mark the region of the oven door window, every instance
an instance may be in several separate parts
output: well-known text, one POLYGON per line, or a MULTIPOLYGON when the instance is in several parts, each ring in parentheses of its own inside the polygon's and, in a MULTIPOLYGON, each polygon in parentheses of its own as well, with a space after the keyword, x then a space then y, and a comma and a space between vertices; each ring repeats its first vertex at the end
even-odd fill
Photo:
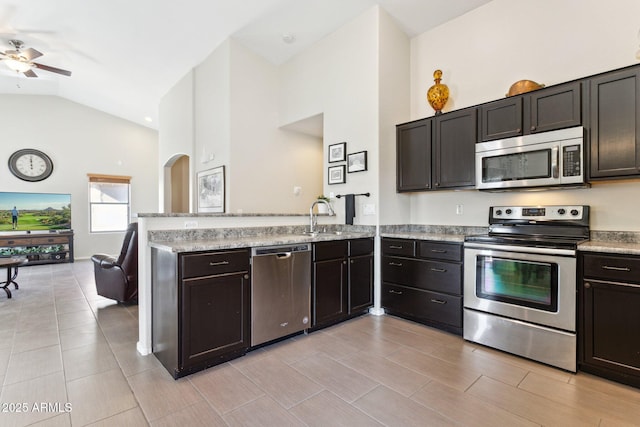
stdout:
POLYGON ((558 265, 553 263, 517 260, 483 255, 478 255, 476 262, 476 294, 480 298, 503 302, 557 313, 558 299, 558 265))
POLYGON ((529 151, 496 156, 484 157, 482 160, 482 183, 488 183, 519 180, 551 178, 551 149, 542 149, 544 150, 529 151))

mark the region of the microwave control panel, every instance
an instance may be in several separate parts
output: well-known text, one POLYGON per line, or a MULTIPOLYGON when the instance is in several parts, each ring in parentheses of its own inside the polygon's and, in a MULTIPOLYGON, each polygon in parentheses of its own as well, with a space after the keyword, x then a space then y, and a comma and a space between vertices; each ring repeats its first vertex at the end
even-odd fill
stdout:
POLYGON ((581 160, 581 147, 578 143, 577 145, 570 145, 562 147, 563 155, 562 163, 563 165, 563 177, 580 176, 581 174, 581 167, 582 169, 581 160))

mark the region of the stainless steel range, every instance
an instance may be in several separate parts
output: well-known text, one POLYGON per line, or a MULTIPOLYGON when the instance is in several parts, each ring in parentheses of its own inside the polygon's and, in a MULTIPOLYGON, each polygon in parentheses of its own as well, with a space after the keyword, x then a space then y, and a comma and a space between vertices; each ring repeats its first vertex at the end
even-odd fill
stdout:
POLYGON ((463 334, 465 339, 532 359, 570 371, 576 372, 576 258, 577 244, 589 239, 589 206, 502 206, 489 208, 489 235, 470 236, 465 239, 464 250, 464 323, 463 334))

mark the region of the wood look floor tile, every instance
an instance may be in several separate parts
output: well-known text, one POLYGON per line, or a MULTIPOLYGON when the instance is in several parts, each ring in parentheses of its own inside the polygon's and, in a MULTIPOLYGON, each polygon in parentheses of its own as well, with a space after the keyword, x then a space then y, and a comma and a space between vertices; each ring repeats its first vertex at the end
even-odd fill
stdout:
POLYGON ((62 372, 57 372, 47 375, 40 376, 36 378, 21 382, 4 386, 0 397, 0 401, 4 403, 26 403, 26 412, 11 411, 0 414, 0 423, 3 427, 18 426, 25 426, 43 420, 47 420, 57 416, 58 412, 33 411, 34 405, 38 405, 42 402, 49 403, 58 403, 63 405, 69 402, 65 386, 65 380, 62 372))
POLYGON ((69 381, 86 376, 118 368, 118 364, 108 345, 104 344, 93 344, 68 350, 62 351, 63 362, 66 379, 69 381))
POLYGON ((391 427, 410 427, 414 426, 419 427, 430 426, 428 427, 448 426, 457 425, 454 421, 426 407, 383 386, 379 386, 373 390, 354 402, 353 405, 358 408, 363 412, 385 425, 391 427))
POLYGON ((292 365, 301 373, 348 402, 351 402, 376 387, 378 383, 366 376, 324 355, 319 354, 303 360, 292 365))
POLYGON ((76 311, 64 313, 58 313, 57 317, 58 319, 58 329, 61 330, 73 328, 83 324, 91 323, 95 323, 96 320, 92 311, 88 307, 84 310, 80 311, 76 311))
POLYGON ((258 398, 264 396, 265 393, 242 373, 231 364, 225 363, 190 376, 189 380, 219 414, 225 414, 258 398))
POLYGON ((50 418, 30 425, 30 427, 71 427, 71 420, 69 414, 61 414, 50 418))
POLYGON ((287 364, 291 364, 303 359, 319 353, 317 347, 313 345, 309 337, 303 335, 298 339, 292 338, 264 347, 264 352, 271 357, 279 360, 287 364))
POLYGON ((380 423, 338 397, 329 391, 324 391, 316 395, 291 408, 290 412, 304 422, 307 426, 314 427, 323 427, 328 426, 337 427, 382 426, 380 423))
POLYGON ((41 329, 34 329, 19 331, 16 332, 14 338, 13 353, 18 353, 61 344, 60 343, 57 327, 54 322, 53 326, 41 329))
POLYGON ((115 427, 113 426, 122 427, 145 427, 149 425, 145 418, 143 413, 139 407, 135 407, 135 408, 125 411, 107 418, 88 425, 87 427, 115 427))
POLYGON ((67 382, 67 388, 69 400, 73 405, 73 409, 71 413, 72 425, 84 425, 104 419, 136 407, 137 403, 126 380, 119 369, 114 369, 67 382))
POLYGON ((432 381, 411 396, 411 399, 439 413, 444 414, 464 426, 485 427, 503 426, 516 427, 534 427, 540 425, 532 422, 466 393, 454 389, 436 381, 432 381))
POLYGON ((381 356, 360 352, 339 361, 341 363, 370 378, 407 397, 413 394, 424 385, 430 381, 430 378, 395 363, 381 356))
POLYGON ((292 367, 270 356, 258 360, 257 362, 243 367, 242 372, 263 391, 270 396, 287 409, 321 391, 322 387, 292 367))
POLYGON ((484 375, 513 386, 517 386, 529 372, 525 369, 496 358, 486 356, 485 353, 474 351, 472 347, 466 347, 462 346, 456 350, 452 347, 441 347, 428 354, 442 360, 471 369, 484 375))
POLYGON ((107 343, 102 331, 97 323, 91 323, 59 331, 60 343, 63 351, 92 344, 107 343))
POLYGON ((413 370, 433 379, 462 391, 466 390, 473 383, 481 376, 481 372, 473 367, 451 363, 430 355, 419 352, 410 348, 404 348, 389 356, 388 359, 406 368, 413 370))
POLYGON ((124 375, 128 377, 147 370, 154 369, 162 366, 156 357, 152 354, 144 355, 144 356, 138 353, 136 346, 127 343, 123 344, 119 344, 111 345, 111 349, 124 375))
POLYGON ((163 367, 145 371, 127 378, 128 381, 146 417, 150 422, 172 413, 185 408, 203 399, 186 377, 175 381, 163 367))
POLYGON ((176 426, 195 427, 227 427, 227 424, 215 410, 204 401, 202 401, 168 415, 151 423, 151 427, 172 427, 176 426))
POLYGON ((290 413, 281 407, 278 403, 268 396, 264 396, 245 405, 223 416, 223 418, 230 427, 268 427, 272 426, 285 427, 301 427, 305 425, 302 422, 290 413))
POLYGON ((53 346, 17 353, 12 353, 7 368, 5 376, 5 385, 11 384, 32 379, 52 373, 62 371, 63 367, 62 362, 60 345, 53 346))
POLYGON ((381 356, 386 356, 398 350, 399 344, 381 337, 375 334, 375 330, 362 331, 352 327, 347 329, 338 327, 337 332, 328 332, 330 335, 347 342, 358 349, 359 351, 374 354, 381 356))
POLYGON ((618 398, 596 390, 584 390, 574 385, 556 381, 548 377, 533 373, 530 373, 520 384, 518 388, 577 409, 586 413, 590 413, 595 411, 594 416, 602 415, 610 419, 619 419, 629 422, 640 422, 640 401, 632 402, 618 398))
POLYGON ((582 411, 553 401, 526 391, 518 389, 487 377, 482 377, 466 391, 471 395, 491 403, 521 417, 541 425, 550 426, 597 426, 600 421, 599 417, 595 417, 591 414, 586 414, 582 411))

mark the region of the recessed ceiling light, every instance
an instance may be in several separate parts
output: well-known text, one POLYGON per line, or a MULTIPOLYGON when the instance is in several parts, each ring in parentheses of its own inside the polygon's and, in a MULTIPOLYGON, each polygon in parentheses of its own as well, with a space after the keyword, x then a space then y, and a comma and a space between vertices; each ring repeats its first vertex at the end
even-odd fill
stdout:
POLYGON ((282 35, 282 40, 284 43, 291 44, 295 42, 296 40, 295 35, 290 33, 285 33, 283 34, 282 35))

